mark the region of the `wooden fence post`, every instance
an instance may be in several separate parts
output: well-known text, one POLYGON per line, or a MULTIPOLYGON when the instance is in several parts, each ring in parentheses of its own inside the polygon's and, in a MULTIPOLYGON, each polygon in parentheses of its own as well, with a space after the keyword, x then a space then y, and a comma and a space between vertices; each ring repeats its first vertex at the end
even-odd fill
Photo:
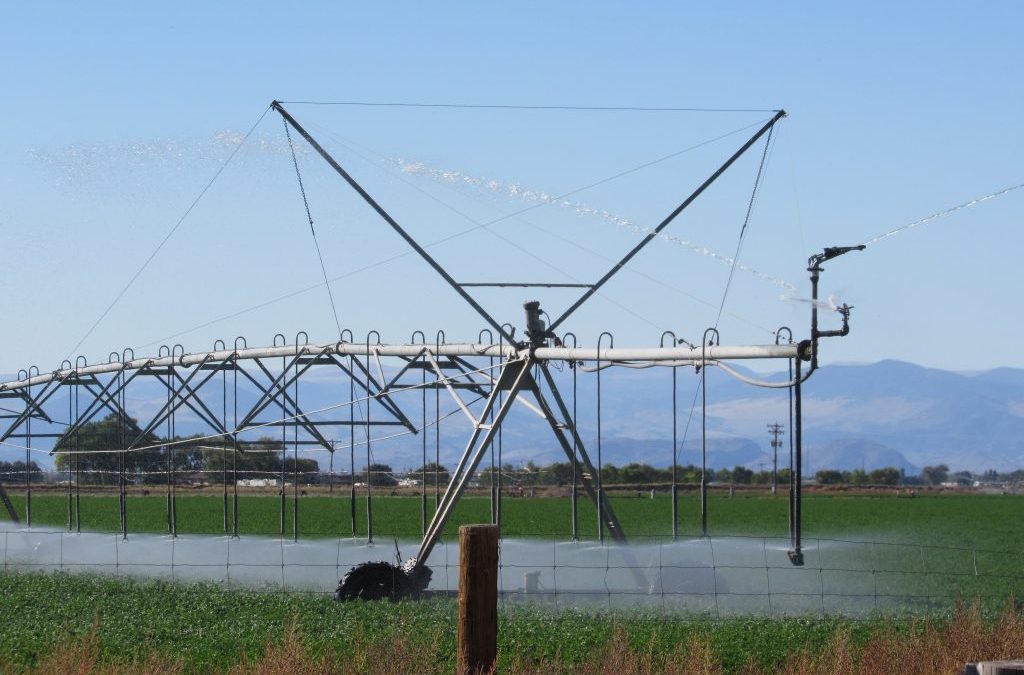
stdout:
POLYGON ((497 590, 498 568, 498 527, 494 525, 466 525, 459 528, 460 549, 457 670, 458 675, 477 675, 493 672, 497 653, 497 590))

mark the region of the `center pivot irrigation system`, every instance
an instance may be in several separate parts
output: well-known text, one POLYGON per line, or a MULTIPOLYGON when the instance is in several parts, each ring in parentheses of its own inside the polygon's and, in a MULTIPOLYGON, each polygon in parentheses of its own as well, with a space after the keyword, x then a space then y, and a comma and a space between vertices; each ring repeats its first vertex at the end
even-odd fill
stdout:
MULTIPOLYGON (((582 294, 548 325, 543 321, 540 301, 525 302, 525 340, 517 340, 514 333, 484 309, 468 290, 469 285, 458 282, 357 182, 277 100, 271 105, 358 194, 361 198, 499 334, 513 347, 501 356, 504 361, 481 413, 474 421, 470 436, 415 556, 398 565, 370 562, 352 569, 340 583, 336 596, 340 599, 414 596, 426 588, 432 575, 426 563, 445 526, 515 401, 529 393, 537 403, 533 410, 543 417, 571 464, 583 467, 581 479, 584 490, 597 510, 602 536, 605 528, 614 541, 625 544, 626 535, 601 485, 595 486, 590 477, 598 475, 548 367, 551 361, 564 361, 573 366, 580 362, 615 363, 642 361, 667 365, 705 366, 718 361, 748 358, 786 358, 795 362, 794 389, 797 403, 796 466, 800 467, 800 383, 816 369, 818 338, 848 334, 850 308, 844 304, 840 311, 844 322, 840 330, 819 331, 817 319, 817 287, 823 262, 864 246, 827 249, 809 260, 812 285, 812 322, 810 339, 794 345, 730 347, 702 344, 700 348, 618 349, 576 349, 564 347, 554 331, 665 229, 739 158, 786 115, 785 110, 778 111, 664 219, 593 284, 581 284, 582 294), (801 375, 800 362, 808 359, 811 364, 806 376, 801 375), (554 408, 542 390, 541 380, 547 386, 554 408)), ((794 477, 794 538, 790 558, 796 565, 804 562, 799 539, 800 509, 800 471, 794 477)), ((526 288, 551 286, 543 282, 500 281, 477 285, 526 288)))
MULTIPOLYGON (((405 344, 357 343, 349 339, 326 345, 275 343, 273 347, 249 348, 243 344, 192 355, 171 348, 153 358, 138 359, 125 353, 105 364, 87 365, 83 359, 49 373, 22 371, 17 381, 0 384, 0 398, 23 400, 24 411, 3 416, 12 420, 0 433, 0 442, 25 438, 26 458, 31 445, 33 419, 53 422, 41 406, 62 386, 75 386, 74 409, 70 397, 68 430, 52 437, 68 438, 101 411, 108 410, 119 416, 121 434, 121 523, 126 537, 124 453, 145 448, 159 425, 171 423, 174 411, 187 406, 216 432, 208 438, 229 439, 238 451, 238 432, 261 426, 286 425, 299 429, 333 453, 333 443, 323 435, 320 425, 345 422, 319 422, 298 406, 298 377, 313 365, 337 365, 360 387, 348 405, 354 407, 358 394, 388 410, 389 420, 349 419, 349 427, 365 426, 368 456, 371 424, 396 424, 415 434, 427 431, 412 424, 392 396, 402 390, 400 378, 416 369, 438 376, 433 388, 446 389, 473 426, 458 461, 428 523, 424 497, 424 533, 416 555, 403 562, 369 562, 355 567, 339 582, 337 600, 415 597, 427 588, 432 574, 427 562, 446 525, 514 405, 522 405, 544 420, 576 473, 574 478, 597 510, 599 538, 623 545, 627 537, 602 485, 599 472, 576 427, 576 419, 551 374, 552 363, 598 370, 611 366, 693 368, 703 377, 707 367, 719 367, 746 382, 789 390, 792 416, 793 471, 790 476, 790 559, 794 565, 803 565, 801 538, 802 432, 801 386, 818 367, 819 339, 848 335, 850 306, 837 307, 843 323, 838 330, 818 329, 818 285, 824 262, 865 246, 831 247, 810 257, 811 309, 809 337, 795 342, 789 328, 777 331, 775 344, 728 346, 719 345, 717 330, 709 328, 699 346, 675 339, 657 348, 606 347, 582 348, 559 338, 555 331, 652 241, 762 137, 768 136, 786 113, 779 110, 640 241, 593 283, 563 284, 517 280, 461 284, 276 100, 272 107, 312 148, 499 336, 498 342, 424 344, 426 340, 405 344), (514 328, 486 311, 470 292, 475 287, 530 288, 580 288, 582 294, 548 324, 539 300, 527 301, 521 339, 514 328), (135 425, 124 410, 124 388, 139 375, 155 375, 168 388, 167 404, 145 425, 135 425), (790 378, 784 382, 755 382, 729 367, 726 362, 747 359, 783 359, 789 363, 790 378), (225 373, 224 413, 219 420, 197 391, 219 373, 225 373), (261 392, 257 403, 239 419, 236 386, 239 372, 261 392), (227 422, 227 372, 235 373, 235 428, 227 422), (256 424, 259 413, 279 402, 283 419, 276 423, 256 424), (387 378, 380 361, 383 357, 400 359, 404 364, 396 375, 387 378), (485 403, 476 415, 457 390, 471 390, 485 403), (499 362, 493 369, 470 370, 469 359, 484 357, 499 362), (282 373, 276 377, 263 363, 270 358, 282 358, 282 373), (82 387, 93 396, 85 411, 79 410, 77 393, 82 387), (243 363, 256 364, 266 380, 259 380, 244 368, 243 363), (453 377, 444 373, 455 367, 463 374, 453 377), (99 379, 104 373, 111 377, 105 385, 99 379)), ((706 536, 707 478, 703 470, 700 487, 703 531, 706 536)), ((168 527, 174 534, 173 482, 168 478, 168 527)), ((0 495, 12 519, 19 518, 1 485, 0 495)), ((225 472, 225 533, 229 530, 227 480, 225 472)), ((282 485, 281 530, 285 531, 284 489, 282 485)), ((68 523, 71 527, 72 501, 68 487, 68 523)), ((154 445, 166 451, 173 441, 154 445)), ((293 513, 298 534, 298 503, 293 513)), ((673 483, 673 521, 677 494, 673 483)), ((237 489, 234 531, 237 535, 237 489)))

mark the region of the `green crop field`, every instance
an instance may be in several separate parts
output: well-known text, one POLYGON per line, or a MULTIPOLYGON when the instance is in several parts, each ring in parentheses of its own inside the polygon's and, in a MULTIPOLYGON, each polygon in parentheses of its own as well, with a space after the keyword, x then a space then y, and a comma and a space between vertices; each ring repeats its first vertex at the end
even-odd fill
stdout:
MULTIPOLYGON (((804 499, 804 534, 813 537, 902 542, 1024 552, 1024 496, 924 493, 912 499, 895 497, 892 493, 863 493, 823 492, 807 494, 804 499)), ((733 497, 715 492, 709 498, 709 530, 712 535, 787 536, 787 497, 740 491, 733 497)), ((502 530, 506 536, 570 537, 571 506, 568 497, 504 498, 502 502, 502 530)), ((352 536, 352 521, 348 493, 331 496, 312 494, 299 497, 299 532, 302 537, 352 536)), ((644 492, 642 497, 614 497, 610 498, 627 534, 642 537, 671 535, 671 506, 669 497, 659 495, 652 500, 644 492)), ((373 498, 374 535, 418 538, 421 532, 420 497, 378 495, 373 498)), ((181 494, 177 499, 177 524, 180 533, 223 534, 223 500, 219 494, 181 494)), ((280 499, 276 496, 243 495, 239 497, 239 529, 242 534, 278 535, 280 528, 280 499)), ((163 494, 129 495, 127 509, 130 532, 167 532, 166 501, 163 494)), ((81 528, 96 531, 115 531, 119 529, 118 502, 115 494, 81 496, 81 528)), ((67 527, 67 496, 50 492, 32 495, 33 524, 67 527)), ((458 524, 490 521, 490 501, 487 497, 467 496, 460 502, 445 534, 454 534, 458 524)), ((693 492, 680 496, 680 533, 684 536, 699 536, 699 501, 693 492)), ((579 499, 579 530, 581 538, 591 539, 597 536, 596 512, 584 498, 579 499)), ((366 536, 366 500, 361 494, 356 505, 356 536, 366 536)), ((293 497, 289 494, 285 502, 285 535, 292 535, 293 497)), ((11 497, 24 520, 24 495, 12 491, 11 497)), ((427 503, 432 513, 433 496, 427 503)))
MULTIPOLYGON (((234 665, 244 656, 259 657, 268 641, 280 640, 291 626, 298 631, 306 647, 317 653, 329 648, 339 653, 374 651, 394 639, 407 638, 427 647, 432 662, 419 664, 424 672, 452 672, 456 638, 455 601, 438 599, 420 602, 339 604, 322 597, 229 590, 213 585, 120 580, 62 574, 0 574, 0 605, 6 626, 0 633, 0 669, 29 666, 63 639, 88 633, 97 620, 101 653, 127 660, 151 650, 183 660, 190 671, 234 665)), ((777 664, 799 649, 820 649, 838 630, 846 630, 861 639, 875 628, 871 623, 839 619, 735 619, 718 622, 702 619, 665 622, 663 618, 613 614, 585 615, 571 611, 553 613, 516 606, 500 613, 499 650, 506 658, 512 654, 530 654, 532 658, 582 662, 605 646, 617 628, 626 630, 631 644, 665 654, 696 635, 708 639, 717 660, 730 670, 751 661, 766 666, 777 664)), ((910 622, 893 622, 902 631, 910 622)))
MULTIPOLYGON (((280 644, 292 630, 304 656, 344 655, 365 660, 341 671, 390 672, 373 668, 383 655, 403 650, 425 672, 452 672, 455 640, 454 601, 436 598, 417 602, 337 604, 323 595, 242 590, 207 584, 182 584, 66 574, 0 573, 0 612, 6 623, 0 634, 0 671, 29 670, 72 640, 94 635, 96 660, 122 663, 142 659, 172 659, 187 672, 204 672, 258 662, 269 645, 280 644)), ((630 658, 676 659, 685 645, 700 645, 724 671, 783 672, 800 653, 819 653, 840 643, 855 651, 879 636, 916 635, 925 619, 940 629, 947 616, 932 608, 926 618, 760 617, 715 619, 691 615, 644 614, 644 610, 553 610, 531 605, 505 605, 500 616, 499 648, 502 668, 510 672, 540 672, 522 666, 523 655, 541 671, 608 660, 609 650, 626 650, 630 658)), ((875 592, 940 594, 945 597, 981 598, 983 612, 1003 607, 1023 589, 1019 566, 1024 557, 1024 501, 1018 496, 927 493, 908 499, 880 493, 816 492, 805 497, 805 532, 812 537, 962 547, 966 550, 928 549, 927 558, 910 549, 911 560, 883 559, 908 557, 907 548, 873 547, 879 569, 908 567, 910 574, 874 575, 875 592), (933 574, 918 574, 925 565, 933 574)), ((752 492, 712 493, 708 521, 712 534, 787 536, 787 498, 752 492)), ((571 505, 567 497, 504 498, 502 527, 507 536, 569 538, 571 505)), ((299 496, 300 537, 352 536, 349 494, 299 496)), ((670 499, 645 495, 611 498, 627 532, 638 537, 670 534, 670 499)), ((415 539, 420 535, 420 497, 381 495, 373 497, 375 535, 415 539)), ((181 493, 176 502, 181 533, 223 534, 223 500, 220 494, 181 493)), ((280 497, 248 494, 239 497, 239 522, 242 535, 277 535, 280 527, 280 497)), ((166 532, 166 496, 131 494, 127 505, 130 532, 166 532)), ((116 494, 88 494, 81 497, 83 530, 117 531, 119 520, 116 494)), ((66 528, 66 494, 34 493, 32 503, 34 524, 66 528)), ((490 500, 473 494, 461 502, 447 534, 460 523, 489 521, 490 500)), ((695 494, 680 497, 682 535, 698 536, 699 503, 695 494)), ((596 536, 595 510, 581 498, 579 517, 582 536, 596 536)), ((362 496, 357 503, 357 536, 366 536, 366 503, 362 496)), ((286 498, 286 534, 291 535, 293 496, 286 498)), ((24 515, 24 493, 13 492, 12 499, 24 515)), ((1016 613, 1008 620, 1019 628, 1024 622, 1016 613)))
MULTIPOLYGON (((395 603, 336 603, 324 597, 224 589, 216 585, 124 580, 85 575, 0 573, 0 611, 5 625, 0 634, 0 672, 23 672, 41 666, 41 672, 97 672, 79 664, 115 666, 118 672, 300 672, 441 673, 454 671, 456 635, 455 601, 442 599, 395 603), (273 660, 269 649, 291 640, 298 646, 277 655, 277 666, 260 666, 261 659, 273 660), (345 661, 343 667, 307 666, 314 657, 345 661)), ((815 618, 666 619, 660 616, 569 611, 555 613, 524 606, 503 607, 499 614, 498 671, 514 673, 565 672, 655 672, 667 660, 686 663, 685 672, 718 673, 824 673, 874 652, 873 663, 892 665, 876 672, 947 673, 967 659, 1008 657, 1024 635, 1024 616, 1006 604, 1001 612, 987 614, 975 608, 922 618, 855 620, 837 617, 815 618), (801 654, 825 655, 814 670, 797 666, 801 654)))

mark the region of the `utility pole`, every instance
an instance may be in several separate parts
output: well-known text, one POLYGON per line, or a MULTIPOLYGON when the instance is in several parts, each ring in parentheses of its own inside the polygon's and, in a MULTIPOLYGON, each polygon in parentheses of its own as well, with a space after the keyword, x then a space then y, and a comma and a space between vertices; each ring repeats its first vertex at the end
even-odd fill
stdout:
POLYGON ((771 484, 771 492, 774 496, 777 491, 777 470, 778 450, 782 445, 781 437, 784 432, 782 424, 777 423, 767 425, 768 430, 772 437, 770 444, 773 450, 773 464, 771 484))

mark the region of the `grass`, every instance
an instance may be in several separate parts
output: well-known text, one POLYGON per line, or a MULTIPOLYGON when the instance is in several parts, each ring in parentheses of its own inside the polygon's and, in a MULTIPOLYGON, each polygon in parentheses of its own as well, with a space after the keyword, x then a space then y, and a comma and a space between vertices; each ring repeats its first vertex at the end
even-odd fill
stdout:
MULTIPOLYGON (((455 626, 453 601, 338 604, 318 596, 229 590, 213 585, 185 585, 112 579, 80 575, 0 573, 0 611, 5 625, 0 634, 0 669, 4 672, 236 672, 240 673, 403 672, 445 673, 454 670, 455 626)), ((953 672, 967 660, 1011 658, 1024 642, 1024 617, 1010 606, 997 616, 985 616, 976 608, 963 607, 948 616, 919 619, 856 621, 838 618, 798 619, 667 620, 634 615, 558 613, 519 607, 500 613, 499 671, 513 673, 570 672, 597 673, 687 672, 692 673, 868 673, 881 672, 924 673, 953 672)))
MULTIPOLYGON (((804 532, 807 537, 850 538, 878 541, 902 541, 995 550, 1021 550, 1024 536, 1024 499, 1015 495, 923 494, 914 499, 898 499, 892 493, 858 494, 836 493, 808 493, 804 499, 804 532)), ((787 533, 787 498, 752 492, 738 492, 731 498, 722 493, 712 493, 709 500, 709 529, 714 534, 786 537, 787 533)), ((570 536, 571 507, 569 498, 506 498, 502 502, 503 533, 507 536, 570 536)), ((313 494, 299 497, 300 535, 311 537, 352 536, 350 502, 346 492, 332 496, 313 494)), ((671 532, 671 503, 666 495, 651 499, 612 496, 611 501, 627 533, 632 536, 668 536, 671 532)), ((373 499, 374 535, 419 538, 421 531, 420 497, 377 495, 373 499)), ((177 500, 177 523, 181 533, 223 533, 223 503, 221 495, 182 493, 177 500)), ((280 526, 280 500, 278 496, 246 495, 239 497, 239 525, 241 534, 278 535, 280 526)), ((166 532, 166 500, 162 494, 130 495, 127 508, 130 532, 166 532)), ((81 517, 83 529, 108 532, 120 529, 116 494, 82 495, 81 517)), ((63 494, 35 493, 32 500, 33 524, 66 527, 68 502, 63 494)), ((459 523, 490 521, 490 502, 486 497, 466 496, 459 504, 445 534, 453 535, 459 523)), ((680 497, 680 531, 685 536, 699 535, 699 503, 696 494, 688 493, 680 497)), ((580 535, 584 538, 596 537, 596 512, 583 497, 579 502, 580 535)), ((366 534, 366 502, 362 494, 356 505, 356 536, 366 534)), ((285 525, 286 534, 292 534, 292 495, 287 495, 285 525)), ((24 520, 24 496, 12 491, 12 497, 24 520)))

